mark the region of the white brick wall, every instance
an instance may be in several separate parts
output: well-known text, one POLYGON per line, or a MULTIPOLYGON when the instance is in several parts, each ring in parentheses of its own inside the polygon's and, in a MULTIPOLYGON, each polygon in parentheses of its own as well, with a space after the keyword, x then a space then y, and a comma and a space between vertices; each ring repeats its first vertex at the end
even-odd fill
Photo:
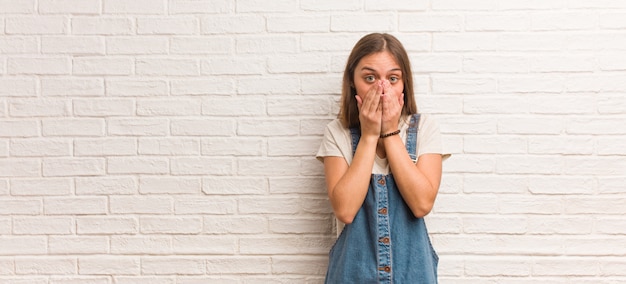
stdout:
POLYGON ((412 60, 420 110, 437 115, 451 158, 445 162, 443 184, 433 212, 427 217, 433 242, 440 255, 440 283, 625 283, 626 277, 626 2, 565 0, 522 1, 508 0, 333 1, 179 0, 0 0, 0 283, 110 284, 275 283, 321 283, 326 269, 326 255, 335 237, 333 217, 325 195, 322 166, 313 158, 326 123, 336 115, 342 68, 352 46, 364 34, 375 31, 393 33, 405 43, 412 60))

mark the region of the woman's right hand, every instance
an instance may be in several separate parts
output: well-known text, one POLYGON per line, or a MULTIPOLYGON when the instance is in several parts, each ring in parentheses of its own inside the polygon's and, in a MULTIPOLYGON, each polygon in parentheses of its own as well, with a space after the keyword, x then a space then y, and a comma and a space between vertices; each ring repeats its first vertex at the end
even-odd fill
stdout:
POLYGON ((359 114, 359 119, 361 126, 361 136, 374 136, 378 138, 381 132, 382 113, 381 98, 383 90, 382 80, 379 80, 373 85, 363 97, 357 94, 356 97, 359 114))

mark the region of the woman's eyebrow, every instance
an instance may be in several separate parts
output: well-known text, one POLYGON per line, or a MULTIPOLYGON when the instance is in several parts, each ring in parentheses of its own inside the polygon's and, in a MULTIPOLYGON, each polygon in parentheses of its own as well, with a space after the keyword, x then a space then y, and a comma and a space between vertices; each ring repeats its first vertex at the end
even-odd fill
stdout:
MULTIPOLYGON (((378 72, 374 69, 366 66, 361 68, 361 71, 363 71, 378 72)), ((394 68, 388 71, 389 72, 402 71, 401 68, 394 68)))

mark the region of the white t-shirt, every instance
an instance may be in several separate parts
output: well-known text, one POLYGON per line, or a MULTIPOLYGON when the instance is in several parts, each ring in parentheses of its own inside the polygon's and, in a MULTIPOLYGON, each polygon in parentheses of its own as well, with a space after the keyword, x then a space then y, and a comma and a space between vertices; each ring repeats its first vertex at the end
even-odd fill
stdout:
MULTIPOLYGON (((323 157, 329 156, 344 157, 349 166, 353 159, 350 130, 343 127, 339 119, 335 119, 326 126, 324 137, 316 156, 318 160, 323 161, 323 157)), ((416 144, 417 157, 426 154, 440 154, 444 155, 444 159, 450 155, 443 152, 440 132, 438 123, 435 119, 427 114, 421 114, 418 126, 417 145, 416 144)), ((389 174, 390 168, 387 159, 376 156, 374 165, 372 171, 373 174, 389 174)), ((400 134, 403 143, 406 143, 407 131, 410 120, 410 115, 400 121, 399 127, 401 131, 400 134)))

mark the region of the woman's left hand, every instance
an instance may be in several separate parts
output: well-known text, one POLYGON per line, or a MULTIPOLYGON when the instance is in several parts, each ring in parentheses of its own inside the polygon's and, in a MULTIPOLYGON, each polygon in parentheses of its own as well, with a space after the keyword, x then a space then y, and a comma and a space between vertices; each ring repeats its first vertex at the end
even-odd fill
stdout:
POLYGON ((385 80, 383 83, 383 94, 381 98, 382 112, 382 122, 381 133, 390 133, 394 131, 398 130, 398 126, 404 103, 404 94, 402 93, 399 94, 394 92, 389 81, 385 80))

